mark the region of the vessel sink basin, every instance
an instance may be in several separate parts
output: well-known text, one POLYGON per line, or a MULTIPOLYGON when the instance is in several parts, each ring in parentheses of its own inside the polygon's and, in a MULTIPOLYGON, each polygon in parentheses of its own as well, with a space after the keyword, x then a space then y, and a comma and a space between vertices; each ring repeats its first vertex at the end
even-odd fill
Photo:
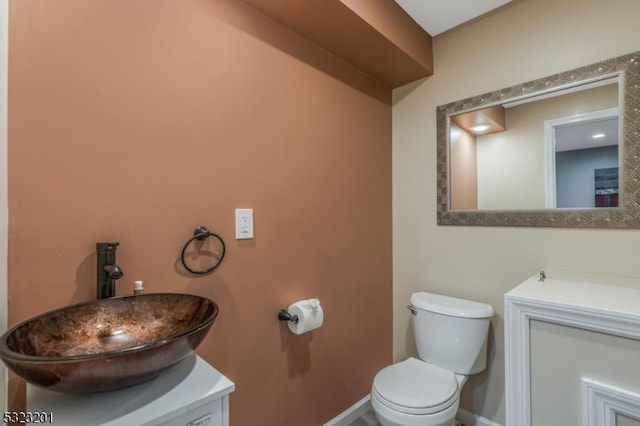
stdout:
POLYGON ((4 333, 0 338, 0 357, 11 370, 28 382, 50 390, 75 393, 85 393, 107 391, 132 386, 151 379, 191 355, 207 334, 218 313, 218 307, 213 301, 196 295, 165 293, 157 293, 125 297, 108 298, 69 306, 42 314, 21 323, 4 333))

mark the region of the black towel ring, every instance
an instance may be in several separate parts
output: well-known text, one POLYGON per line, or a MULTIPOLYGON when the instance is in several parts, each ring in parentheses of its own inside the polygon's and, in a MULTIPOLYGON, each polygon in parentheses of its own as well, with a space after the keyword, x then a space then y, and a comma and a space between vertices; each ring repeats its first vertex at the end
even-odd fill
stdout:
POLYGON ((205 226, 197 226, 194 231, 193 236, 185 244, 181 253, 181 260, 184 267, 190 273, 197 275, 205 275, 212 272, 219 267, 225 256, 226 247, 223 239, 218 235, 210 231, 205 226), (203 270, 195 270, 189 267, 185 259, 185 254, 188 247, 194 240, 203 241, 212 236, 219 240, 222 247, 222 251, 218 260, 214 265, 207 269, 203 270))

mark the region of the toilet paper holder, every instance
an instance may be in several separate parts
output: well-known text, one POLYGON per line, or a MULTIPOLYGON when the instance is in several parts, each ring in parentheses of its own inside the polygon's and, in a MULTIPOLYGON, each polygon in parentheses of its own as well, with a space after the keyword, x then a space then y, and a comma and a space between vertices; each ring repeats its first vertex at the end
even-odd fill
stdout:
POLYGON ((283 321, 290 321, 294 323, 295 324, 297 324, 299 319, 297 315, 292 315, 285 309, 281 309, 278 313, 278 320, 283 321))

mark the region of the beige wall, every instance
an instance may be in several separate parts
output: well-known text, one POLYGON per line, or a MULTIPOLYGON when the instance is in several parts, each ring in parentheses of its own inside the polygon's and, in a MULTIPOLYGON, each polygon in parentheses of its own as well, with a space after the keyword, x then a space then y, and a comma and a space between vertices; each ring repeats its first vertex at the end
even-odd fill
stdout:
POLYGON ((611 108, 618 106, 618 84, 603 86, 519 105, 505 109, 506 131, 477 137, 478 177, 478 209, 544 209, 546 202, 544 121, 611 108))
POLYGON ((490 334, 489 371, 472 378, 465 386, 460 407, 504 424, 503 294, 542 268, 551 268, 639 276, 636 247, 640 231, 582 230, 436 226, 436 106, 624 54, 640 49, 640 40, 637 36, 637 17, 640 13, 640 3, 636 0, 616 0, 604 2, 600 0, 516 0, 514 3, 458 29, 434 38, 435 72, 432 77, 395 90, 393 111, 394 271, 394 358, 398 360, 415 352, 406 305, 412 291, 426 290, 490 303, 497 311, 490 334))
MULTIPOLYGON (((7 204, 7 88, 8 69, 8 0, 0 0, 0 334, 6 330, 7 320, 7 204)), ((0 413, 5 411, 7 398, 6 387, 6 368, 0 361, 0 413)))
POLYGON ((582 425, 582 378, 594 380, 605 385, 613 386, 634 393, 640 393, 640 368, 638 368, 638 355, 640 351, 640 341, 538 321, 531 321, 530 337, 531 359, 531 417, 533 426, 562 425, 582 425))
MULTIPOLYGON (((232 425, 280 425, 323 424, 368 394, 374 374, 392 360, 391 90, 238 0, 12 0, 9 27, 9 321, 12 325, 38 313, 75 302, 96 298, 95 242, 119 240, 118 260, 126 275, 117 284, 118 295, 132 294, 135 279, 143 279, 147 292, 184 292, 210 297, 218 303, 221 313, 197 352, 237 384, 230 400, 232 425), (222 235, 228 244, 224 263, 212 275, 197 277, 187 274, 178 263, 179 250, 199 223, 222 235), (326 313, 323 327, 307 335, 294 336, 275 314, 295 300, 319 297, 326 313), (254 208, 255 239, 234 240, 234 208, 254 208)), ((10 388, 10 406, 20 409, 25 391, 17 379, 10 388)))

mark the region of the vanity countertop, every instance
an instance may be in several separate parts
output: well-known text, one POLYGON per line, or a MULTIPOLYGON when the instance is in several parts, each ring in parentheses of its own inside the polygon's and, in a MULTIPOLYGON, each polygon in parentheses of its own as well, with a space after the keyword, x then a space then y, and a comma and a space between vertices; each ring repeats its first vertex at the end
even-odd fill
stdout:
POLYGON ((192 356, 158 377, 154 379, 136 386, 114 391, 89 394, 70 394, 51 391, 27 384, 27 409, 31 412, 42 412, 51 413, 54 424, 69 426, 103 425, 114 426, 160 424, 179 415, 188 415, 196 409, 226 396, 234 390, 235 384, 198 356, 192 356))
POLYGON ((545 278, 542 282, 538 273, 505 294, 505 299, 519 299, 534 300, 541 303, 552 302, 556 305, 564 305, 591 310, 614 312, 621 315, 640 316, 640 278, 617 276, 555 270, 544 270, 545 278))

